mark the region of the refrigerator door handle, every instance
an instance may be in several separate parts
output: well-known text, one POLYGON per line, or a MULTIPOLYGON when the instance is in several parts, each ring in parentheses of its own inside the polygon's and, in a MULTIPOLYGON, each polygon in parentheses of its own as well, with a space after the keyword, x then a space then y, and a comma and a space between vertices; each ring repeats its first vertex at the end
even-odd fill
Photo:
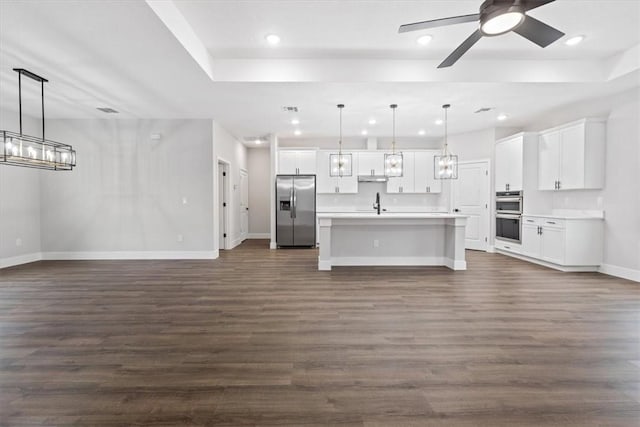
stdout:
POLYGON ((292 188, 293 196, 292 210, 293 216, 292 216, 295 220, 296 216, 297 212, 296 213, 297 207, 297 196, 295 188, 295 186, 292 188))
POLYGON ((290 190, 289 204, 290 206, 289 211, 290 209, 290 218, 294 218, 294 192, 293 185, 290 190))

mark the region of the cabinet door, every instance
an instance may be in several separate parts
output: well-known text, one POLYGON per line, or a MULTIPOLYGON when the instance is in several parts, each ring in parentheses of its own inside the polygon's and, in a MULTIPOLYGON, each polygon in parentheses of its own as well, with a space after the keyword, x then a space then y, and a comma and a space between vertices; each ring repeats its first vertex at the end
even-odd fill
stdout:
POLYGON ((546 261, 561 265, 564 264, 565 242, 565 232, 563 228, 544 227, 543 225, 541 238, 542 244, 542 259, 546 261))
POLYGON ((578 125, 561 130, 560 175, 559 173, 560 190, 577 189, 584 188, 585 166, 585 127, 583 123, 578 125))
POLYGON ((522 191, 523 173, 523 137, 518 137, 508 141, 508 159, 509 163, 508 176, 509 191, 522 191))
POLYGON ((559 180, 560 150, 561 141, 559 132, 553 132, 540 135, 538 145, 538 190, 556 190, 556 181, 559 180))
POLYGON ((522 227, 522 234, 521 238, 522 242, 522 254, 530 257, 540 258, 541 254, 541 237, 538 232, 539 228, 538 224, 530 224, 524 223, 522 227))
POLYGON ((296 161, 297 166, 299 174, 316 174, 317 169, 316 164, 316 151, 310 150, 306 151, 301 151, 297 152, 296 161))
POLYGON ((297 162, 297 152, 289 150, 282 150, 278 152, 278 174, 296 174, 297 162))
POLYGON ((495 149, 495 191, 498 192, 507 191, 507 183, 508 185, 510 171, 509 170, 510 165, 509 162, 509 150, 508 141, 497 143, 495 149))
POLYGON ((373 170, 373 175, 384 175, 384 152, 360 152, 358 155, 358 175, 371 175, 373 170))
POLYGON ((440 153, 437 151, 427 151, 423 152, 414 152, 414 193, 440 193, 442 189, 442 180, 438 180, 434 178, 434 156, 440 153))
POLYGON ((330 176, 330 169, 329 160, 330 152, 325 151, 321 151, 317 153, 316 186, 316 192, 320 194, 336 193, 337 179, 330 176))

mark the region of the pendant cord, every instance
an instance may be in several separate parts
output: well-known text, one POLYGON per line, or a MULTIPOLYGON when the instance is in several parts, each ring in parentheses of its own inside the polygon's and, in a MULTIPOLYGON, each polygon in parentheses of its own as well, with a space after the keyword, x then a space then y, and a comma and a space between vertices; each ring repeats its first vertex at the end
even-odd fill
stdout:
POLYGON ((340 129, 339 148, 339 159, 341 159, 342 153, 342 108, 344 107, 339 107, 340 117, 339 121, 340 123, 340 129))
POLYGON ((21 73, 18 73, 19 79, 18 77, 19 89, 19 125, 20 133, 21 137, 23 135, 22 114, 22 98, 21 93, 22 95, 21 88, 21 73))
POLYGON ((445 155, 449 154, 448 153, 448 119, 447 108, 445 108, 445 155))
POLYGON ((42 121, 42 139, 44 142, 45 138, 45 123, 44 104, 44 81, 41 81, 41 101, 42 121))

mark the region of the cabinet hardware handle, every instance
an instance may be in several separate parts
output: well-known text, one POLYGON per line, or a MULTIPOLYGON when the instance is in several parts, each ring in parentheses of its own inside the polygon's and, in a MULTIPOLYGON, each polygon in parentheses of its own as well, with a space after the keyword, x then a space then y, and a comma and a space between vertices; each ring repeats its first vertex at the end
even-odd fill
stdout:
POLYGON ((534 222, 534 220, 527 220, 527 222, 534 222))
POLYGON ((509 246, 504 246, 505 249, 511 249, 511 247, 509 246))
POLYGON ((558 181, 558 188, 560 191, 561 187, 561 181, 558 181))
POLYGON ((556 224, 556 222, 551 221, 547 221, 547 224, 556 224))

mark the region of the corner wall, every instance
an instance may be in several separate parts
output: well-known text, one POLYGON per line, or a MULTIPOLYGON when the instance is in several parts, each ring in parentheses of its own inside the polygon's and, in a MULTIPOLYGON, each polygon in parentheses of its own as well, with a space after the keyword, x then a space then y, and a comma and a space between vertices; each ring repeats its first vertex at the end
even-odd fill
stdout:
POLYGON ((248 148, 249 192, 249 237, 258 238, 269 238, 270 234, 270 195, 273 190, 270 185, 270 151, 268 147, 262 148, 248 148))

